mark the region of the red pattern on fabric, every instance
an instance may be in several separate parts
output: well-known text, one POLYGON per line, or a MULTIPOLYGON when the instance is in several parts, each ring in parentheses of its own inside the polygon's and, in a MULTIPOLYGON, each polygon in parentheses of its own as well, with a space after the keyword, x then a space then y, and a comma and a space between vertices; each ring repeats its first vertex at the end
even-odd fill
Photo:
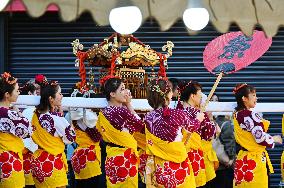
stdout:
POLYGON ((153 141, 151 140, 147 140, 147 144, 151 145, 152 146, 153 145, 153 141))
POLYGON ((30 174, 31 172, 31 167, 32 153, 30 152, 26 152, 28 153, 23 154, 23 164, 24 174, 30 174))
POLYGON ((122 156, 117 156, 114 160, 114 164, 117 166, 122 166, 124 163, 124 157, 122 156))
POLYGON ((0 179, 9 178, 13 170, 14 171, 19 172, 23 170, 23 165, 19 158, 18 154, 15 153, 10 151, 6 151, 0 154, 0 179))
POLYGON ((46 162, 43 162, 42 167, 43 172, 48 173, 52 171, 53 167, 53 166, 52 162, 48 161, 44 161, 46 162))
POLYGON ((44 162, 47 158, 48 157, 48 153, 46 152, 42 152, 40 156, 39 155, 38 159, 40 162, 44 162))
POLYGON ((62 169, 64 164, 63 163, 61 159, 62 158, 56 158, 54 161, 54 166, 57 170, 61 170, 62 169))
POLYGON ((23 168, 23 166, 21 162, 19 161, 21 160, 15 160, 13 163, 13 167, 15 171, 20 172, 23 168))
POLYGON ((5 163, 3 162, 7 162, 9 160, 9 156, 10 156, 8 152, 3 152, 0 156, 0 162, 5 163))
POLYGON ((155 178, 156 176, 157 183, 166 187, 167 188, 174 188, 183 183, 184 183, 186 177, 190 175, 190 167, 188 162, 190 161, 186 160, 185 161, 181 163, 167 162, 163 163, 163 165, 162 166, 157 164, 156 167, 155 178))
POLYGON ((144 173, 146 168, 146 166, 148 155, 145 153, 141 154, 139 157, 140 161, 138 170, 140 174, 141 173, 144 173))
POLYGON ((137 169, 136 166, 132 166, 129 170, 129 173, 130 177, 134 177, 137 173, 137 169))
POLYGON ((50 161, 54 161, 55 158, 54 155, 49 155, 48 158, 50 161))
POLYGON ((200 170, 205 169, 204 157, 203 156, 203 151, 198 149, 199 150, 192 150, 189 152, 188 153, 188 158, 190 161, 193 169, 194 175, 194 176, 198 176, 198 175, 200 171, 200 170))
POLYGON ((12 171, 12 167, 11 163, 3 163, 1 166, 2 171, 3 175, 2 176, 3 178, 7 178, 11 175, 12 171))
POLYGON ((82 169, 86 168, 86 166, 87 162, 91 162, 96 160, 97 159, 95 151, 95 145, 94 147, 93 145, 88 148, 83 148, 75 151, 72 157, 71 158, 71 163, 74 171, 78 174, 79 174, 82 169))
POLYGON ((137 172, 137 166, 136 168, 137 160, 137 159, 133 152, 132 153, 131 149, 127 149, 124 153, 123 155, 114 156, 114 157, 107 158, 105 166, 106 171, 106 175, 108 176, 111 183, 114 184, 118 183, 119 182, 124 182, 128 177, 132 177, 136 176, 137 172))
POLYGON ((254 160, 248 159, 247 160, 247 156, 244 156, 244 158, 240 160, 236 160, 234 172, 234 178, 236 187, 239 183, 240 184, 245 181, 248 182, 252 181, 254 178, 253 170, 256 168, 256 162, 254 160))
POLYGON ((62 155, 60 154, 56 156, 52 155, 45 151, 44 151, 36 158, 32 158, 31 165, 31 169, 33 176, 34 177, 41 183, 45 180, 43 179, 49 177, 52 175, 54 167, 58 170, 60 170, 62 169, 64 165, 63 164, 62 155))

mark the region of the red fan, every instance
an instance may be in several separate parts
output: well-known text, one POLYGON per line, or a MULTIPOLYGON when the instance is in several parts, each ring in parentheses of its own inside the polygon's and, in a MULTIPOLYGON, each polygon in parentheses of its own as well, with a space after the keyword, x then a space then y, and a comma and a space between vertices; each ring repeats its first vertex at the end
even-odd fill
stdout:
POLYGON ((246 67, 257 60, 260 57, 268 50, 272 43, 272 38, 266 38, 264 32, 255 30, 252 36, 246 36, 241 32, 231 32, 220 36, 211 41, 205 48, 203 55, 203 59, 204 65, 208 71, 214 74, 218 75, 217 79, 207 98, 205 105, 203 106, 203 110, 205 109, 217 86, 220 80, 224 74, 230 74, 240 70, 246 67))

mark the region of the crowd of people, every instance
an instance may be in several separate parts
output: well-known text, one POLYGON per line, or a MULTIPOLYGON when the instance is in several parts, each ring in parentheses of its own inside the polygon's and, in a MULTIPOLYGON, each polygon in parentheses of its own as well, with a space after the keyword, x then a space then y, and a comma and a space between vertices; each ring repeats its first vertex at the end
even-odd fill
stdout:
MULTIPOLYGON (((261 117, 258 113, 251 110, 257 103, 256 89, 252 85, 242 84, 237 84, 233 91, 236 100, 237 106, 231 118, 215 116, 202 110, 203 100, 202 85, 195 81, 180 81, 176 79, 158 78, 152 79, 148 86, 147 100, 153 110, 141 116, 136 113, 131 104, 132 97, 130 92, 125 86, 122 79, 115 77, 107 79, 102 85, 104 96, 108 102, 107 106, 98 113, 93 109, 70 109, 68 113, 64 113, 61 106, 62 97, 60 84, 55 81, 48 81, 44 75, 38 75, 20 88, 17 79, 8 73, 3 73, 0 78, 0 187, 7 188, 36 187, 68 187, 67 171, 73 171, 75 176, 75 187, 160 187, 173 188, 177 187, 200 188, 230 187, 243 188, 269 188, 269 175, 273 170, 266 148, 272 148, 277 144, 283 144, 281 135, 272 136, 268 134, 269 122, 261 117), (22 95, 40 95, 40 102, 38 106, 28 108, 22 111, 13 105, 20 94, 20 89, 22 95), (228 160, 224 162, 219 154, 213 146, 217 138, 223 145, 228 160), (68 165, 65 150, 65 146, 76 142, 76 148, 70 157, 71 169, 68 165), (178 101, 174 108, 169 106, 172 99, 178 101)), ((70 97, 76 97, 83 96, 81 92, 75 89, 70 97)), ((219 100, 218 96, 214 96, 213 100, 219 100)))

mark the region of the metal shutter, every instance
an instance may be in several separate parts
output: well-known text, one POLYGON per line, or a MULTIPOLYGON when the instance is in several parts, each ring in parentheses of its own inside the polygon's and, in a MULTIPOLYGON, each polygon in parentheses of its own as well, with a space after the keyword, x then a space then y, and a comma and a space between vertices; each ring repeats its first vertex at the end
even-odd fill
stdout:
MULTIPOLYGON (((110 27, 98 27, 93 21, 89 14, 84 14, 75 22, 65 23, 60 20, 58 15, 53 13, 48 13, 37 19, 33 19, 24 14, 13 14, 10 18, 8 31, 9 39, 8 62, 10 71, 23 82, 31 78, 36 74, 41 73, 45 74, 49 80, 57 80, 61 83, 64 94, 67 94, 74 83, 79 80, 77 69, 74 65, 75 58, 72 52, 71 42, 78 37, 83 45, 84 43, 85 49, 111 35, 113 31, 110 27)), ((199 81, 203 86, 203 90, 208 93, 215 80, 214 76, 207 72, 203 66, 202 59, 202 53, 207 43, 216 37, 220 35, 211 25, 208 26, 197 35, 189 36, 182 21, 178 21, 169 31, 161 32, 156 22, 147 21, 134 35, 146 44, 148 44, 154 49, 161 52, 161 47, 169 40, 175 44, 173 55, 169 60, 168 77, 174 77, 182 79, 193 79, 199 81)), ((239 82, 244 82, 251 84, 257 88, 257 93, 259 98, 259 102, 284 102, 284 98, 280 95, 284 92, 284 30, 280 29, 278 33, 273 39, 273 44, 269 51, 255 63, 250 66, 246 69, 222 79, 216 92, 220 97, 221 101, 234 101, 232 90, 235 84, 239 82)), ((278 146, 273 150, 269 151, 273 165, 275 169, 275 174, 271 175, 273 187, 277 187, 280 180, 280 156, 283 148, 278 146)), ((271 121, 270 134, 281 134, 281 119, 282 113, 265 113, 264 116, 271 121)), ((231 26, 231 31, 236 31, 239 29, 235 26, 231 26)))

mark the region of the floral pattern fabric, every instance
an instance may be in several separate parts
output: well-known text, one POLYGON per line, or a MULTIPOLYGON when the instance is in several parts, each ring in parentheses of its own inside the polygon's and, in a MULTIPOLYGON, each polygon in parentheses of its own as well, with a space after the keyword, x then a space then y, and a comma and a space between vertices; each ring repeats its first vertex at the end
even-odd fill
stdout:
POLYGON ((32 152, 28 152, 25 154, 23 154, 23 165, 24 173, 25 175, 29 175, 31 172, 31 166, 32 156, 32 152))
POLYGON ((243 182, 250 182, 254 179, 254 175, 253 171, 256 167, 256 162, 253 160, 249 159, 248 160, 246 155, 243 159, 237 160, 236 160, 234 172, 235 185, 241 184, 243 182))
POLYGON ((272 137, 272 136, 267 133, 266 133, 264 125, 262 121, 262 117, 257 113, 249 110, 243 110, 236 113, 236 118, 239 123, 240 127, 244 130, 251 132, 254 137, 256 142, 261 145, 266 146, 270 148, 273 148, 274 146, 274 141, 272 137))
POLYGON ((91 162, 95 161, 97 158, 95 151, 94 152, 95 146, 93 145, 88 148, 83 148, 76 150, 71 159, 71 163, 74 171, 78 174, 79 174, 82 169, 86 168, 86 165, 88 161, 91 162))
POLYGON ((54 168, 58 170, 62 170, 64 166, 64 164, 62 158, 62 154, 55 156, 45 151, 43 151, 38 157, 33 159, 31 165, 31 166, 33 177, 37 179, 40 183, 44 182, 45 178, 50 177, 51 177, 54 170, 54 168))
POLYGON ((140 162, 138 167, 138 171, 140 174, 141 176, 141 174, 144 175, 146 169, 146 165, 147 161, 149 155, 144 152, 145 153, 143 153, 140 155, 139 156, 140 162))
POLYGON ((8 151, 5 151, 0 154, 0 179, 5 179, 10 177, 13 171, 19 172, 23 170, 23 165, 19 157, 16 153, 8 151))
POLYGON ((163 165, 161 165, 157 164, 156 167, 155 175, 157 183, 167 188, 174 188, 178 186, 179 185, 184 183, 186 177, 190 175, 190 167, 187 159, 185 161, 181 163, 167 162, 163 163, 163 165))
POLYGON ((205 165, 204 161, 203 152, 202 150, 192 150, 188 152, 188 157, 191 163, 192 169, 193 167, 194 176, 198 176, 198 175, 200 171, 201 170, 205 170, 205 165))
POLYGON ((40 114, 38 119, 41 126, 43 128, 52 135, 56 137, 62 137, 63 142, 66 144, 70 144, 75 141, 76 136, 74 130, 68 122, 64 117, 62 117, 60 113, 52 113, 48 112, 44 114, 40 114))
POLYGON ((4 133, 10 133, 20 138, 25 139, 23 138, 28 138, 31 136, 32 132, 32 128, 29 122, 25 117, 21 117, 17 112, 4 107, 0 107, 0 131, 4 133))
POLYGON ((124 182, 128 177, 135 177, 137 174, 137 158, 134 153, 131 152, 131 149, 127 149, 123 154, 124 155, 119 155, 112 157, 107 158, 105 163, 105 167, 106 175, 109 179, 112 184, 116 184, 120 182, 124 182))

